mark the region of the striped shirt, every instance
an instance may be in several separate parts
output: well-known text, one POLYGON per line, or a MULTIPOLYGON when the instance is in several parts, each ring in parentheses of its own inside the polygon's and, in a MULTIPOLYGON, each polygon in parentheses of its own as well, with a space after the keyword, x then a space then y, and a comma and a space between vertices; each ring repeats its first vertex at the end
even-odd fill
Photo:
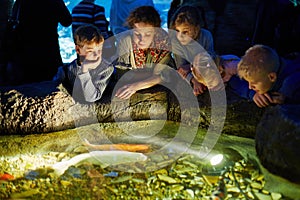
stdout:
POLYGON ((72 10, 72 28, 73 34, 77 28, 82 25, 91 24, 97 26, 100 30, 104 38, 106 39, 109 37, 108 30, 109 23, 106 18, 105 15, 105 8, 103 7, 90 2, 85 1, 81 1, 80 3, 75 6, 72 10))

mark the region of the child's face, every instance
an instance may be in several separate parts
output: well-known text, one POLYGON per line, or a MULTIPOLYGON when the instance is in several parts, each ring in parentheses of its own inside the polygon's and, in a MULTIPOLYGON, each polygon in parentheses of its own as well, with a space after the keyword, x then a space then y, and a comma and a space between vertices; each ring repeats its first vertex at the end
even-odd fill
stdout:
POLYGON ((94 43, 90 44, 86 44, 82 47, 78 47, 80 46, 76 45, 76 50, 77 54, 80 56, 80 60, 82 63, 85 59, 85 61, 96 62, 100 64, 102 59, 102 54, 103 42, 98 44, 94 43))
POLYGON ((153 40, 155 33, 155 29, 152 25, 146 24, 142 22, 140 23, 135 23, 134 25, 133 40, 138 46, 138 48, 143 49, 149 48, 153 40))
POLYGON ((177 31, 176 34, 176 36, 179 41, 182 45, 186 45, 192 41, 193 40, 192 35, 193 37, 191 26, 187 23, 183 23, 181 24, 176 26, 175 30, 177 31))
POLYGON ((255 91, 260 94, 262 94, 266 93, 272 88, 273 84, 276 80, 276 73, 272 72, 270 73, 254 73, 254 74, 250 76, 242 77, 248 82, 249 86, 249 89, 251 89, 255 91))

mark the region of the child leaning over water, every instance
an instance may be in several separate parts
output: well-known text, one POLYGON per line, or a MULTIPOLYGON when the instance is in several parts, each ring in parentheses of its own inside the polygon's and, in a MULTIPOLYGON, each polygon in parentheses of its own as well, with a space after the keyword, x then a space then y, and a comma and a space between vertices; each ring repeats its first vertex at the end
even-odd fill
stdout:
POLYGON ((63 66, 59 67, 58 71, 53 80, 63 84, 73 97, 76 101, 90 102, 94 102, 98 100, 102 97, 104 91, 107 86, 111 76, 115 68, 106 61, 107 60, 102 59, 102 51, 104 39, 100 31, 96 26, 92 25, 84 25, 77 28, 75 32, 74 37, 75 49, 77 54, 77 58, 70 63, 63 66))
POLYGON ((252 100, 260 107, 265 107, 274 104, 300 104, 300 58, 293 60, 286 60, 278 56, 277 52, 273 49, 267 46, 263 45, 255 45, 249 48, 238 64, 237 71, 239 76, 247 81, 249 85, 249 89, 251 89, 256 92, 252 100))
MULTIPOLYGON (((202 54, 207 51, 210 56, 215 57, 213 37, 211 32, 201 27, 202 22, 200 20, 201 18, 199 14, 200 12, 197 7, 187 5, 185 6, 181 6, 174 14, 171 19, 170 24, 170 29, 176 30, 176 34, 173 30, 169 30, 172 41, 172 50, 174 58, 178 71, 182 77, 186 79, 193 87, 194 93, 196 96, 203 93, 206 89, 206 86, 196 80, 193 76, 191 72, 191 64, 194 60, 197 55, 201 53, 202 54)), ((214 90, 218 90, 220 85, 220 80, 218 84, 208 88, 214 90)))
POLYGON ((118 89, 115 96, 122 99, 128 99, 139 90, 146 89, 166 82, 170 82, 170 78, 168 75, 172 69, 173 63, 174 62, 171 56, 171 45, 167 32, 161 28, 161 21, 158 11, 152 6, 140 6, 131 12, 126 21, 130 30, 122 33, 122 36, 117 46, 117 52, 118 56, 116 63, 116 73, 118 77, 117 79, 127 77, 128 79, 128 74, 133 74, 130 78, 130 83, 127 83, 118 89), (121 76, 129 71, 126 76, 121 76))

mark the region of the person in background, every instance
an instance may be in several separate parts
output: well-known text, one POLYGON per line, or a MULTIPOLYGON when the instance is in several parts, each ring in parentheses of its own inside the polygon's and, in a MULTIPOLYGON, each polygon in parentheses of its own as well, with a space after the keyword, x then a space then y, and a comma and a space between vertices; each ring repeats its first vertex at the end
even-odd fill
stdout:
POLYGON ((238 75, 249 83, 249 88, 256 92, 253 99, 257 106, 261 107, 265 107, 270 105, 279 104, 300 104, 300 58, 293 60, 288 60, 283 58, 279 56, 275 50, 268 46, 264 45, 257 44, 249 48, 238 64, 237 71, 238 75))
POLYGON ((168 74, 169 70, 174 70, 169 66, 174 66, 173 60, 170 52, 171 48, 168 33, 161 28, 161 21, 158 11, 152 6, 141 6, 132 11, 127 19, 127 23, 131 30, 130 32, 124 32, 117 49, 119 58, 118 56, 116 63, 117 74, 121 75, 129 71, 134 75, 130 78, 132 83, 126 84, 118 89, 115 96, 125 100, 131 97, 136 91, 152 87, 153 86, 169 80, 168 74))
POLYGON ((118 35, 117 34, 127 30, 131 27, 126 26, 125 22, 131 11, 142 5, 145 6, 154 6, 153 0, 112 0, 111 2, 110 15, 110 28, 114 35, 118 35))
POLYGON ((170 21, 173 15, 177 9, 181 6, 182 6, 183 0, 172 0, 171 4, 170 2, 170 7, 167 14, 167 25, 169 29, 170 27, 170 21))
POLYGON ((174 0, 170 3, 170 7, 167 14, 167 27, 170 28, 170 22, 172 17, 178 8, 185 5, 189 5, 197 7, 199 10, 199 14, 201 17, 201 23, 202 21, 201 27, 207 29, 208 27, 207 21, 206 18, 205 10, 202 6, 198 5, 195 3, 189 4, 191 3, 184 3, 184 1, 182 0, 174 0))
MULTIPOLYGON (((170 31, 170 36, 172 40, 172 50, 177 68, 179 74, 184 78, 192 85, 194 92, 195 96, 201 94, 207 89, 206 86, 196 80, 193 76, 191 69, 191 64, 196 56, 197 54, 204 53, 206 50, 213 58, 215 55, 214 48, 214 44, 213 37, 210 31, 201 27, 202 22, 201 22, 198 8, 190 5, 186 5, 179 7, 172 17, 170 23, 170 28, 176 31, 170 31)), ((208 89, 218 90, 220 85, 219 83, 214 87, 208 89)))
POLYGON ((108 29, 109 25, 109 20, 108 22, 105 16, 105 9, 103 6, 97 5, 95 4, 95 0, 81 0, 72 10, 72 33, 74 34, 76 29, 81 25, 92 24, 96 26, 100 29, 102 35, 103 35, 104 39, 108 38, 110 34, 108 29))
POLYGON ((115 45, 113 40, 114 40, 112 36, 113 36, 112 32, 109 29, 109 21, 106 19, 105 14, 105 8, 102 6, 95 4, 95 0, 81 0, 72 10, 72 29, 73 35, 75 31, 79 26, 88 24, 92 24, 99 28, 105 40, 103 48, 103 57, 104 57, 108 60, 115 52, 115 45))
POLYGON ((104 41, 104 37, 102 35, 100 30, 94 25, 89 24, 78 27, 74 33, 74 39, 75 47, 77 55, 77 59, 68 64, 62 66, 58 69, 57 73, 54 77, 53 80, 63 84, 63 85, 73 97, 76 101, 83 102, 94 102, 98 100, 102 97, 103 93, 106 88, 113 73, 114 67, 108 63, 105 59, 102 59, 102 49, 104 41))
POLYGON ((300 52, 300 9, 299 2, 287 0, 256 0, 256 16, 254 29, 252 39, 252 45, 259 44, 263 44, 275 49, 278 54, 283 57, 287 57, 295 52, 300 52))
POLYGON ((8 70, 9 81, 11 85, 16 85, 51 80, 55 74, 59 66, 63 64, 60 52, 59 40, 58 39, 59 36, 57 31, 58 23, 65 27, 71 26, 72 18, 70 13, 63 0, 43 0, 42 4, 39 0, 16 0, 13 9, 13 13, 16 13, 16 9, 20 4, 19 25, 19 33, 20 41, 18 44, 18 51, 14 53, 14 58, 9 63, 7 72, 8 70))

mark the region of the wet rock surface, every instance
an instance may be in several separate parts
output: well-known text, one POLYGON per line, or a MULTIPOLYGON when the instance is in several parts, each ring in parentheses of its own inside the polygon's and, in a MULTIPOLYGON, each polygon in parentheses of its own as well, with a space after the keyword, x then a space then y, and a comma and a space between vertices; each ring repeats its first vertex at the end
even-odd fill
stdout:
MULTIPOLYGON (((159 118, 162 114, 161 107, 167 108, 166 92, 157 92, 155 88, 149 93, 136 95, 132 101, 118 101, 111 103, 110 95, 105 95, 98 103, 82 104, 74 101, 71 95, 66 91, 64 87, 55 83, 50 81, 14 87, 7 87, 0 89, 1 98, 0 103, 0 111, 1 109, 0 120, 2 125, 0 131, 1 135, 14 134, 18 134, 23 135, 35 133, 44 133, 73 128, 77 126, 99 122, 109 122, 114 121, 116 117, 120 120, 141 120, 150 118, 148 109, 152 108, 152 118, 159 118), (129 117, 127 113, 131 115, 129 117)), ((164 110, 164 116, 167 110, 164 110)))
MULTIPOLYGON (((74 101, 72 97, 66 91, 62 85, 55 85, 55 83, 50 81, 14 87, 6 87, 0 88, 0 119, 1 123, 0 132, 1 135, 17 134, 23 135, 35 133, 44 133, 68 129, 83 125, 99 122, 128 121, 155 119, 164 119, 174 121, 180 121, 182 116, 181 104, 184 102, 189 106, 189 99, 184 99, 179 102, 174 94, 164 87, 159 86, 136 93, 129 101, 119 100, 115 98, 112 100, 111 95, 112 91, 110 90, 106 93, 100 101, 90 104, 81 104, 74 101)), ((227 98, 226 113, 220 113, 220 117, 225 119, 224 133, 253 138, 255 134, 255 129, 263 111, 252 103, 235 97, 229 93, 227 98)), ((211 120, 211 116, 210 97, 213 93, 208 93, 198 96, 200 119, 188 116, 192 121, 198 121, 200 127, 209 127, 211 120)))

